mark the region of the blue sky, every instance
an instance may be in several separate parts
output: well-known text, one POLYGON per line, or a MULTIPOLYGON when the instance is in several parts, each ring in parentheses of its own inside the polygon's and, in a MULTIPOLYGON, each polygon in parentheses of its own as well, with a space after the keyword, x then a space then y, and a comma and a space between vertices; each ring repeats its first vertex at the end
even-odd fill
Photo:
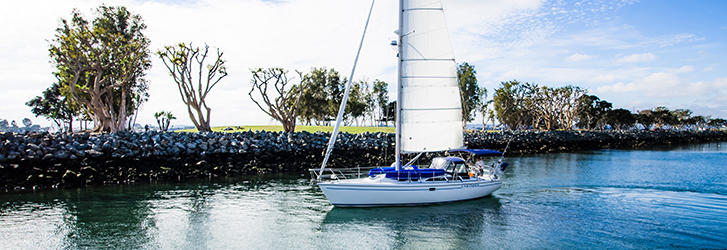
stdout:
MULTIPOLYGON (((443 0, 457 61, 475 64, 481 85, 491 92, 501 82, 515 79, 549 86, 578 85, 624 109, 636 110, 663 105, 672 108, 691 108, 696 114, 727 117, 727 37, 727 1, 623 0, 564 1, 554 0, 443 0)), ((271 124, 276 123, 258 110, 247 96, 251 68, 273 66, 306 71, 313 67, 331 67, 348 76, 370 0, 296 0, 278 1, 256 0, 210 0, 158 1, 124 0, 114 1, 66 0, 38 2, 22 1, 8 2, 0 12, 0 84, 6 91, 0 92, 0 119, 20 120, 24 117, 34 117, 24 103, 47 88, 53 80, 47 47, 60 18, 67 18, 74 7, 88 14, 100 3, 126 6, 133 12, 141 15, 148 27, 147 35, 152 41, 152 50, 183 41, 206 43, 223 50, 227 56, 229 76, 211 93, 212 125, 271 124)), ((377 0, 355 79, 380 79, 394 83, 395 53, 387 43, 395 37, 397 0, 377 0)), ((153 112, 171 110, 179 119, 172 124, 189 125, 185 107, 177 95, 176 87, 158 58, 154 58, 148 76, 151 100, 143 106, 138 120, 143 123, 154 123, 153 112)), ((35 117, 36 123, 51 124, 35 117)))
MULTIPOLYGON (((493 32, 481 32, 479 39, 485 43, 482 47, 494 47, 494 57, 472 58, 480 73, 480 78, 488 89, 496 87, 500 81, 514 79, 552 86, 572 84, 588 88, 590 93, 612 102, 618 107, 636 110, 662 105, 672 108, 689 108, 700 114, 726 117, 725 97, 727 84, 727 69, 722 61, 727 55, 727 27, 724 12, 727 8, 727 2, 723 1, 544 1, 534 8, 523 10, 504 22, 504 26, 515 28, 508 30, 497 30, 493 32)), ((464 57, 472 52, 466 51, 464 57)))

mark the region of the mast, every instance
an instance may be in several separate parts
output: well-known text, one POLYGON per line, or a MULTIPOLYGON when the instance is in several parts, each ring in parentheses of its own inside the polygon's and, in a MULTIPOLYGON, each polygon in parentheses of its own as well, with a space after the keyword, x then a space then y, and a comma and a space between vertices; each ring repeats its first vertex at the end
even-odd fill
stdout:
POLYGON ((402 39, 404 30, 403 29, 404 0, 399 0, 399 9, 398 13, 399 17, 398 41, 397 45, 398 49, 397 58, 397 87, 396 91, 397 95, 397 99, 395 120, 395 167, 396 171, 400 171, 401 163, 401 120, 402 90, 402 39))
POLYGON ((350 90, 357 64, 363 44, 368 26, 375 2, 375 0, 372 0, 364 28, 363 33, 360 40, 358 49, 354 60, 352 69, 347 83, 343 94, 343 98, 338 110, 336 122, 335 126, 328 143, 327 150, 326 148, 324 159, 321 165, 319 177, 319 180, 325 168, 328 161, 338 135, 342 119, 345 109, 349 95, 350 90))

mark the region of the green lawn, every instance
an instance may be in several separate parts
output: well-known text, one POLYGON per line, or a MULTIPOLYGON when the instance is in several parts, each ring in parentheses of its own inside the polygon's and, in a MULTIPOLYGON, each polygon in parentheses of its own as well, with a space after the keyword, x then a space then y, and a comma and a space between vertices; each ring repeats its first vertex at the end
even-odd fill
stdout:
MULTIPOLYGON (((251 130, 254 131, 283 131, 282 126, 278 125, 266 126, 229 126, 213 127, 212 130, 218 132, 239 132, 251 130), (227 128, 231 128, 234 130, 223 130, 227 128)), ((350 127, 342 126, 340 130, 343 132, 358 134, 366 132, 381 132, 394 133, 395 131, 394 127, 350 127)), ((332 132, 333 128, 332 126, 305 126, 297 125, 295 131, 298 132, 305 131, 313 133, 318 131, 327 132, 332 132)), ((175 132, 197 132, 197 129, 186 129, 184 130, 178 130, 175 132)))

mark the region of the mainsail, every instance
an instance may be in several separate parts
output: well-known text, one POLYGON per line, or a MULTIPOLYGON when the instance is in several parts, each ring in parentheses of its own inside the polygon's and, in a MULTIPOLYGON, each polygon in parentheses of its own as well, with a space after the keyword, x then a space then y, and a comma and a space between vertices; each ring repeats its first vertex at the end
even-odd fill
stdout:
POLYGON ((463 147, 463 138, 461 104, 454 55, 446 25, 441 0, 401 0, 400 44, 400 70, 399 103, 400 113, 399 117, 401 152, 421 152, 440 151, 463 147))

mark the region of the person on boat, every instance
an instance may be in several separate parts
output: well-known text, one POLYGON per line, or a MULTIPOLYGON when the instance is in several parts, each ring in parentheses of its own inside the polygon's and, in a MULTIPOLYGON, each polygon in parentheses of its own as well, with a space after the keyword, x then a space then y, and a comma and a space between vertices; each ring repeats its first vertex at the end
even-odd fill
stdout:
POLYGON ((476 157, 475 165, 474 169, 477 176, 482 176, 485 168, 486 166, 483 157, 478 157, 480 156, 476 157))

